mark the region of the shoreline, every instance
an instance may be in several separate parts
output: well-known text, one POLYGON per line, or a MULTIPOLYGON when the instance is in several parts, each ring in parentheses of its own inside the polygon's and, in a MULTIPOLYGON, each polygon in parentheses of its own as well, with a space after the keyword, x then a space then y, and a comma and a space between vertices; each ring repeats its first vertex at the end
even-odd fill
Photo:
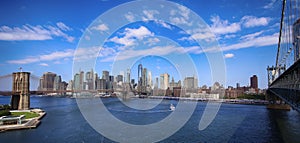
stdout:
MULTIPOLYGON (((174 100, 178 100, 191 101, 206 102, 210 101, 211 102, 216 102, 230 104, 235 104, 252 105, 268 105, 268 101, 267 100, 253 99, 221 99, 215 100, 217 99, 198 98, 184 97, 180 97, 162 96, 147 96, 149 97, 144 97, 140 99, 157 99, 174 100)), ((64 98, 78 99, 83 98, 118 98, 118 96, 102 97, 93 97, 95 96, 89 97, 85 96, 81 97, 74 97, 69 95, 65 96, 60 96, 42 95, 34 95, 34 97, 47 97, 64 98)), ((136 96, 132 96, 130 97, 125 97, 128 98, 141 98, 136 96)))
POLYGON ((211 101, 212 102, 224 103, 231 104, 236 104, 253 105, 268 105, 268 101, 267 100, 253 99, 217 99, 219 100, 211 99, 196 98, 186 97, 177 97, 161 96, 150 96, 147 98, 152 99, 157 99, 174 100, 179 100, 190 101, 207 102, 211 101))

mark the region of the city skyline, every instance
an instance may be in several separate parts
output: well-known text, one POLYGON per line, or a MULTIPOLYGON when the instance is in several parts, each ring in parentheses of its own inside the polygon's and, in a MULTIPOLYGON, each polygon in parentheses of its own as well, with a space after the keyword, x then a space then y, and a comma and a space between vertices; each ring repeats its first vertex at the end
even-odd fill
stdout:
MULTIPOLYGON (((116 84, 121 83, 129 83, 133 85, 139 86, 139 77, 133 77, 131 76, 132 70, 122 74, 114 75, 110 74, 110 72, 106 70, 102 71, 102 75, 95 72, 94 73, 92 68, 91 71, 86 72, 82 71, 75 73, 73 78, 69 81, 65 81, 61 80, 61 75, 51 72, 45 72, 40 78, 38 90, 44 90, 48 91, 57 90, 71 90, 75 89, 82 90, 97 90, 98 82, 97 80, 100 80, 99 82, 103 82, 101 80, 107 81, 116 82, 116 84), (48 85, 45 86, 45 88, 40 88, 45 84, 49 84, 45 80, 47 76, 50 82, 50 87, 48 90, 48 85), (65 88, 60 88, 55 84, 61 84, 65 88), (76 79, 78 83, 76 84, 76 79)), ((258 79, 257 75, 253 75, 250 77, 248 77, 249 81, 248 85, 241 85, 237 81, 236 86, 230 85, 226 87, 217 81, 210 85, 198 85, 198 81, 197 77, 191 76, 183 77, 185 78, 175 81, 173 76, 166 73, 161 73, 159 77, 155 77, 149 76, 151 72, 145 67, 142 69, 146 69, 146 80, 141 77, 143 81, 140 82, 146 82, 144 86, 148 86, 152 89, 156 88, 166 90, 169 88, 178 87, 182 86, 188 89, 208 89, 212 88, 217 85, 218 86, 225 89, 236 88, 236 89, 243 88, 251 88, 255 90, 259 90, 258 85, 258 79)))
MULTIPOLYGON (((72 67, 73 55, 83 32, 96 17, 108 10, 127 1, 93 1, 83 4, 79 2, 67 8, 68 0, 60 3, 49 1, 42 2, 36 1, 31 3, 27 2, 6 1, 2 1, 0 5, 5 5, 0 16, 3 20, 0 23, 0 43, 3 54, 8 56, 1 56, 0 61, 2 66, 1 71, 4 75, 17 71, 20 66, 26 71, 30 71, 35 75, 41 75, 46 71, 51 71, 60 74, 65 82, 73 78, 72 67), (81 6, 90 8, 78 11, 81 6), (73 15, 80 15, 80 20, 73 15), (42 10, 47 6, 48 10, 42 10), (47 13, 50 9, 53 13, 47 13), (9 17, 6 13, 10 13, 9 17)), ((210 27, 216 36, 222 49, 226 64, 227 78, 226 86, 233 86, 239 83, 242 85, 249 85, 249 77, 255 74, 260 79, 258 84, 259 88, 267 88, 267 77, 266 66, 275 64, 274 63, 278 38, 280 13, 281 6, 279 1, 271 1, 263 1, 263 3, 254 1, 210 1, 205 3, 200 1, 175 1, 197 13, 210 27)), ((111 44, 125 46, 120 40, 127 40, 127 44, 138 44, 131 40, 135 35, 130 37, 130 33, 144 33, 145 40, 158 41, 156 36, 165 34, 173 40, 185 46, 193 46, 193 44, 182 41, 185 37, 177 37, 171 34, 179 30, 173 25, 165 25, 163 22, 158 25, 146 23, 134 23, 122 28, 117 31, 124 34, 115 33, 110 36, 111 43, 106 43, 111 44)), ((197 61, 198 81, 198 85, 210 85, 216 81, 211 81, 209 65, 205 56, 197 47, 191 47, 189 53, 194 61, 197 61)), ((176 65, 166 64, 152 66, 163 72, 171 72, 163 67, 172 67, 176 69, 176 65)), ((96 70, 110 69, 113 65, 108 62, 102 62, 101 67, 97 65, 96 70)), ((101 25, 95 29, 104 31, 109 28, 109 25, 101 25)), ((145 16, 155 16, 155 13, 145 13, 145 16)), ((153 71, 152 76, 160 76, 153 71)), ((181 78, 178 76, 174 76, 176 81, 181 78)), ((175 47, 164 47, 171 50, 175 47)), ((131 15, 126 15, 129 20, 131 15)), ((81 37, 87 39, 89 37, 81 37)), ((153 55, 157 54, 155 51, 153 55)))

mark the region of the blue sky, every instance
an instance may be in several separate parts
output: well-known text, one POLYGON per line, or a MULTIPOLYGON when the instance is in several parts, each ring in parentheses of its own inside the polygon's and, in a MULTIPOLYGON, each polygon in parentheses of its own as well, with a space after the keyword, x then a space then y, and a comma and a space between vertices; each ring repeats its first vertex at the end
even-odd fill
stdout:
MULTIPOLYGON (((25 71, 29 71, 40 77, 44 72, 51 71, 61 75, 64 81, 72 80, 73 56, 79 46, 90 39, 89 31, 107 32, 112 28, 104 20, 102 24, 97 23, 97 17, 117 6, 130 1, 120 0, 92 0, 88 1, 54 0, 26 0, 22 1, 16 0, 2 0, 0 4, 0 47, 1 51, 0 62, 1 76, 17 71, 20 66, 25 71)), ((250 76, 257 74, 259 81, 259 88, 267 88, 267 77, 266 66, 275 64, 281 9, 281 1, 277 0, 206 0, 177 0, 172 1, 189 9, 202 18, 216 38, 222 51, 226 65, 226 85, 235 86, 237 82, 243 85, 248 85, 250 76)), ((175 16, 170 20, 174 24, 157 21, 144 21, 134 22, 135 13, 119 13, 130 23, 114 31, 110 31, 109 38, 105 40, 104 48, 97 57, 96 70, 101 75, 101 70, 105 69, 118 74, 121 70, 126 71, 125 67, 121 69, 119 65, 124 65, 121 60, 112 62, 110 58, 118 55, 119 59, 129 60, 129 65, 134 67, 140 62, 152 71, 154 77, 162 73, 169 72, 177 81, 181 78, 176 70, 178 64, 187 61, 180 58, 190 58, 196 66, 195 71, 191 69, 184 76, 191 76, 198 73, 199 85, 212 85, 208 59, 196 41, 188 38, 211 38, 210 35, 202 35, 196 32, 189 32, 183 33, 179 25, 184 24, 185 20, 175 16), (175 62, 171 63, 161 58, 167 55, 166 51, 172 51, 173 56, 179 51, 181 46, 185 48, 184 57, 175 58, 175 62), (142 54, 135 57, 141 60, 130 61, 131 53, 142 54), (143 53, 148 51, 155 56, 143 58, 143 53)), ((143 13, 145 18, 150 19, 163 14, 159 11, 149 10, 143 13)), ((175 11, 184 18, 190 16, 187 11, 175 11)), ((116 23, 121 21, 112 17, 105 20, 116 23)), ((86 55, 94 50, 82 50, 86 55)), ((138 71, 132 68, 132 72, 138 71)))

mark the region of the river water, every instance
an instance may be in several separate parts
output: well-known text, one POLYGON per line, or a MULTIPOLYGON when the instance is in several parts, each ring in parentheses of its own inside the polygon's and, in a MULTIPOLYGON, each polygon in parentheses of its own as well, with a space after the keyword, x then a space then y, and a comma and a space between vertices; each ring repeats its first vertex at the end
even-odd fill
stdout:
MULTIPOLYGON (((191 117, 181 129, 171 136, 159 142, 185 142, 189 143, 200 142, 267 142, 277 143, 284 142, 290 143, 295 142, 300 142, 300 114, 293 110, 289 111, 269 110, 264 106, 258 105, 222 104, 220 109, 216 117, 210 125, 203 131, 198 130, 198 125, 207 103, 203 102, 198 102, 196 108, 191 117)), ((43 119, 39 127, 35 129, 10 131, 0 133, 0 143, 59 143, 63 142, 72 143, 115 142, 99 134, 85 119, 81 113, 77 104, 76 99, 69 98, 47 97, 31 96, 31 107, 36 107, 41 108, 48 113, 43 119)), ((106 98, 101 100, 114 116, 127 123, 139 125, 145 125, 157 122, 169 116, 172 111, 167 110, 170 104, 176 105, 178 101, 172 100, 163 100, 159 105, 152 109, 148 110, 134 110, 125 106, 116 98, 106 98)), ((133 104, 140 104, 141 102, 151 102, 158 99, 130 99, 126 102, 133 104)), ((0 96, 0 104, 8 104, 11 97, 4 96, 0 96)))

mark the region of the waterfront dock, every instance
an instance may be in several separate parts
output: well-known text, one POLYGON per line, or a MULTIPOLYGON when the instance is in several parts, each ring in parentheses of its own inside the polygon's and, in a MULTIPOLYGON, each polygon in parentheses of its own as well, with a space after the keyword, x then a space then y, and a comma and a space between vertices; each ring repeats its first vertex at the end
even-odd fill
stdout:
POLYGON ((38 109, 33 109, 34 110, 30 110, 36 112, 40 115, 39 116, 34 118, 29 119, 25 119, 25 120, 21 122, 25 122, 21 124, 7 125, 1 125, 0 128, 0 132, 2 132, 14 130, 28 129, 32 129, 36 128, 40 125, 41 121, 40 121, 46 114, 47 113, 42 110, 38 109), (38 113, 37 111, 38 110, 38 113))

